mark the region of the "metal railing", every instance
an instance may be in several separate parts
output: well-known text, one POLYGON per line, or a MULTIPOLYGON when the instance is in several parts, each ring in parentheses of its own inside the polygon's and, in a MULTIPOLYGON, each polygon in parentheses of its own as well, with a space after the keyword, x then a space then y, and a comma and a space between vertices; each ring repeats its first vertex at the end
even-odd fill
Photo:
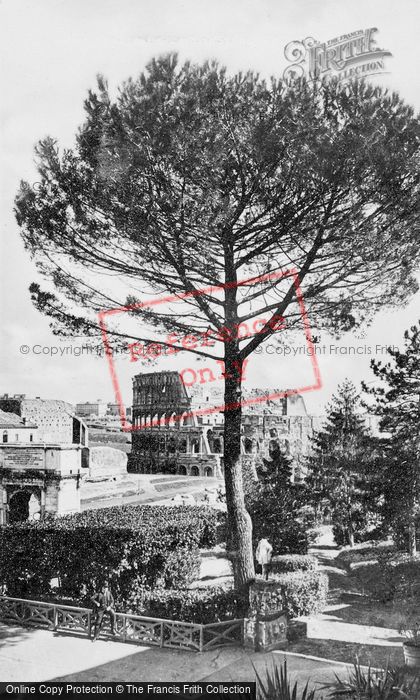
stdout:
MULTIPOLYGON (((115 617, 115 637, 117 641, 137 643, 146 646, 153 645, 201 652, 223 646, 238 646, 243 644, 244 619, 238 619, 206 624, 192 623, 133 615, 116 612, 115 617)), ((94 614, 90 609, 45 602, 0 596, 0 621, 9 624, 38 627, 61 632, 71 632, 91 636, 94 614)), ((102 632, 108 634, 106 628, 102 632)))

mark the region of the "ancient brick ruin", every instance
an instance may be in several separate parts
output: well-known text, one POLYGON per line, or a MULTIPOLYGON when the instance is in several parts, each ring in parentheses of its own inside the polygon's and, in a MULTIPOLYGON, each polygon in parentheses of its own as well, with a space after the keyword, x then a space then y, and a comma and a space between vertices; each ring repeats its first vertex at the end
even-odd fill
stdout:
MULTIPOLYGON (((132 452, 129 459, 129 471, 144 473, 166 472, 196 476, 223 476, 223 414, 219 412, 200 415, 200 411, 211 405, 221 405, 221 396, 208 391, 194 392, 185 387, 177 371, 142 373, 133 378, 133 419, 132 452)), ((292 396, 243 406, 242 433, 242 447, 243 461, 253 465, 264 458, 269 459, 279 449, 292 458, 294 479, 299 480, 303 475, 305 457, 308 453, 310 436, 320 423, 319 417, 308 416, 302 396, 292 396)), ((264 392, 248 391, 246 397, 250 398, 264 392)))

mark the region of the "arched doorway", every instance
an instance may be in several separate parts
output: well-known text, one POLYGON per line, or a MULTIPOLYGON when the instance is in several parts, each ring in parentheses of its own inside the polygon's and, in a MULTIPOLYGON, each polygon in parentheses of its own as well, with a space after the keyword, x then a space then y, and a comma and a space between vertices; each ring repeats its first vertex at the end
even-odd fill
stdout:
POLYGON ((191 467, 191 476, 199 476, 199 468, 195 465, 191 467))
POLYGON ((181 475, 186 475, 187 473, 186 467, 181 465, 181 466, 178 467, 178 473, 181 475))
POLYGON ((272 439, 269 443, 269 455, 271 459, 273 459, 277 457, 281 451, 279 441, 277 440, 272 439))
POLYGON ((208 429, 207 432, 206 436, 208 441, 210 453, 214 453, 213 442, 214 437, 212 429, 208 429))
POLYGON ((205 476, 208 477, 212 477, 213 475, 213 471, 211 467, 206 467, 205 470, 205 476))
POLYGON ((27 521, 30 515, 29 502, 32 494, 28 491, 17 491, 9 498, 9 523, 14 523, 27 521))
POLYGON ((213 450, 214 452, 219 454, 222 453, 222 445, 221 438, 217 437, 215 437, 213 441, 213 450))
POLYGON ((248 437, 245 437, 244 442, 244 448, 245 454, 251 454, 253 450, 252 451, 253 444, 252 439, 248 437))

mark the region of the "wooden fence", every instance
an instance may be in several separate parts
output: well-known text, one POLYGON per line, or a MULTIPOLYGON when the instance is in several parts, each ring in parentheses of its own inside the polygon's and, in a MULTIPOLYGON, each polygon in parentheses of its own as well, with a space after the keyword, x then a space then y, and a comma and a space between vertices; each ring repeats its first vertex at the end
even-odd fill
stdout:
MULTIPOLYGON (((244 619, 238 619, 208 624, 191 623, 132 615, 117 612, 115 622, 115 640, 123 642, 131 642, 147 646, 151 645, 196 651, 204 651, 224 646, 239 646, 243 644, 244 619)), ((61 632, 70 632, 91 637, 93 618, 92 609, 0 596, 0 621, 9 624, 38 627, 61 632)), ((109 635, 108 630, 104 629, 102 634, 109 635)))

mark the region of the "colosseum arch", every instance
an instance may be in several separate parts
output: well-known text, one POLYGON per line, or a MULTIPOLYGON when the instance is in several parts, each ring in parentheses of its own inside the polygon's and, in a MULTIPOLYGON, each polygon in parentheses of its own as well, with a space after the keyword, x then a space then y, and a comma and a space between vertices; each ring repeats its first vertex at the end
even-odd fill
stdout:
POLYGON ((215 436, 213 440, 213 444, 214 452, 220 454, 223 452, 222 443, 222 438, 219 436, 215 436))
POLYGON ((280 452, 280 445, 278 440, 271 439, 269 443, 269 452, 270 456, 271 456, 280 452))
POLYGON ((247 454, 251 454, 252 452, 253 442, 251 438, 245 436, 243 446, 244 444, 244 453, 247 454))
POLYGON ((194 454, 198 454, 200 451, 200 445, 199 438, 192 438, 190 442, 191 448, 191 452, 194 454))
POLYGON ((174 412, 170 413, 168 413, 166 414, 167 418, 167 427, 170 428, 174 428, 175 426, 175 421, 176 413, 174 412))

